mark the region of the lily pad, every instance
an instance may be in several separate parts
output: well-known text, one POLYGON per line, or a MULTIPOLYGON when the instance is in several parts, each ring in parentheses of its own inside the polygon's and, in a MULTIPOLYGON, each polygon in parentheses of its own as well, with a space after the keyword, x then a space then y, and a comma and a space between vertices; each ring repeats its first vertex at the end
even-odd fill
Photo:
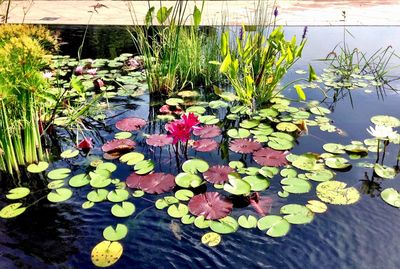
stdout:
MULTIPOLYGON (((115 189, 117 190, 110 191, 107 196, 107 199, 111 202, 115 202, 113 203, 120 202, 127 200, 129 197, 129 192, 123 189, 115 189)), ((113 241, 115 240, 111 240, 109 241, 113 241)), ((105 238, 108 240, 110 239, 105 238)))
POLYGON ((135 212, 135 205, 132 203, 127 201, 123 201, 121 205, 120 204, 116 204, 111 208, 111 212, 114 216, 119 217, 127 217, 131 215, 135 212))
POLYGON ((0 218, 6 218, 4 219, 13 218, 25 212, 26 208, 27 207, 21 207, 22 205, 22 203, 12 203, 14 204, 10 204, 4 207, 0 210, 0 218))
POLYGON ((230 173, 228 176, 229 179, 227 183, 224 184, 224 190, 232 194, 237 195, 246 195, 250 193, 251 189, 251 185, 245 181, 241 179, 240 175, 236 173, 230 173))
POLYGON ((87 194, 87 199, 92 202, 102 202, 102 201, 106 200, 107 196, 109 191, 105 189, 96 189, 98 190, 93 190, 87 194))
POLYGON ((108 267, 114 264, 118 261, 121 256, 123 252, 123 248, 121 244, 118 242, 113 242, 107 241, 105 240, 96 245, 93 249, 91 253, 91 259, 94 265, 98 267, 108 267))
POLYGON ((240 123, 240 127, 247 129, 251 129, 258 126, 260 122, 258 120, 254 120, 255 119, 251 120, 244 120, 240 123))
POLYGON ((279 131, 289 132, 293 132, 299 130, 298 126, 292 123, 288 122, 283 122, 279 123, 276 127, 279 131))
MULTIPOLYGON (((298 156, 292 161, 292 165, 297 168, 303 170, 307 171, 311 171, 320 170, 320 166, 317 164, 317 160, 318 160, 316 156, 312 154, 304 154, 299 156, 298 156)), ((287 156, 287 159, 290 161, 288 158, 290 156, 287 156)))
POLYGON ((258 220, 257 225, 258 229, 263 230, 261 231, 267 230, 266 234, 272 237, 281 237, 286 235, 289 232, 291 224, 285 219, 280 216, 272 215, 268 215, 258 220))
POLYGON ((193 134, 200 137, 201 138, 213 138, 220 135, 221 134, 221 130, 218 126, 214 125, 209 125, 193 130, 193 134))
POLYGON ((177 185, 184 188, 188 188, 190 187, 195 188, 201 185, 203 182, 202 178, 194 174, 190 173, 180 173, 175 177, 175 181, 177 185))
POLYGON ((381 198, 388 204, 395 207, 400 208, 400 195, 398 191, 393 188, 388 188, 384 190, 383 190, 380 195, 381 195, 381 198))
POLYGON ((127 153, 121 156, 119 160, 124 163, 127 163, 127 165, 134 165, 144 160, 145 156, 141 153, 135 152, 129 152, 131 153, 127 153))
POLYGON ((47 175, 48 178, 54 180, 64 179, 69 176, 69 175, 71 172, 71 170, 67 168, 57 168, 59 169, 55 169, 49 172, 47 175))
POLYGON ((227 216, 225 217, 220 219, 216 221, 212 221, 210 224, 210 226, 211 230, 220 234, 227 234, 235 232, 238 229, 239 225, 237 221, 232 217, 231 216, 227 216))
POLYGON ((289 223, 294 224, 305 224, 309 223, 313 220, 314 216, 314 213, 305 206, 297 204, 289 204, 282 207, 281 206, 280 212, 285 215, 284 217, 289 223))
POLYGON ((203 174, 204 179, 209 182, 215 184, 222 184, 228 181, 228 174, 234 172, 234 169, 228 166, 219 165, 215 165, 210 168, 205 172, 203 174))
POLYGON ((202 173, 206 172, 209 168, 209 166, 207 162, 203 160, 199 159, 191 159, 186 161, 185 161, 182 166, 182 170, 187 173, 191 173, 194 174, 198 172, 202 173))
POLYGON ((289 149, 293 148, 294 144, 292 140, 284 139, 286 138, 276 137, 272 135, 274 134, 273 132, 269 138, 268 145, 268 146, 273 149, 282 151, 287 150, 291 150, 289 149))
POLYGON ((395 117, 386 115, 376 115, 371 118, 371 122, 377 125, 381 125, 382 126, 395 128, 400 126, 400 120, 395 117))
POLYGON ((190 190, 184 189, 182 189, 175 192, 175 196, 178 200, 183 201, 189 201, 194 195, 194 193, 190 190))
POLYGON ((55 180, 51 182, 47 185, 48 190, 49 189, 56 189, 61 187, 64 186, 64 180, 55 180))
POLYGON ((73 176, 69 181, 69 186, 77 188, 82 187, 89 184, 90 182, 89 176, 85 174, 80 174, 73 176))
POLYGON ((251 191, 263 191, 265 190, 270 186, 270 182, 268 180, 261 176, 253 175, 255 176, 247 176, 243 178, 243 181, 247 182, 251 187, 251 191))
POLYGON ((188 204, 188 206, 190 213, 196 216, 203 216, 207 219, 214 219, 212 220, 223 218, 229 215, 232 210, 233 206, 232 202, 222 195, 217 192, 208 192, 196 195, 191 198, 188 204))
POLYGON ((142 128, 146 125, 146 121, 145 120, 140 118, 136 118, 132 117, 133 118, 126 118, 121 120, 117 122, 116 123, 115 125, 117 129, 123 131, 128 132, 140 130, 142 128))
POLYGON ((392 179, 396 177, 396 171, 394 168, 386 166, 387 165, 381 165, 377 163, 374 166, 374 172, 380 177, 386 179, 392 179))
POLYGON ((215 150, 218 148, 218 144, 215 140, 211 139, 202 139, 195 141, 192 143, 192 147, 197 151, 202 152, 210 152, 215 150))
POLYGON ((166 100, 166 104, 172 106, 179 106, 179 104, 183 104, 184 102, 184 100, 180 98, 170 98, 166 100))
POLYGON ((68 149, 64 151, 60 154, 60 158, 61 157, 65 159, 68 158, 73 158, 79 155, 79 150, 73 149, 68 149))
POLYGON ((281 151, 274 150, 270 148, 262 148, 254 153, 253 155, 253 159, 259 164, 263 166, 275 166, 273 167, 283 166, 287 164, 287 162, 286 157, 288 153, 281 151))
POLYGON ((47 198, 50 202, 55 202, 53 203, 61 202, 65 201, 72 197, 72 193, 73 194, 71 190, 66 188, 58 188, 48 193, 47 198))
POLYGON ((302 193, 306 193, 310 191, 312 187, 312 185, 306 180, 298 178, 285 178, 281 180, 281 182, 283 190, 284 190, 290 193, 300 194, 302 193))
POLYGON ((227 131, 227 135, 232 138, 238 138, 236 139, 242 138, 246 138, 250 136, 251 134, 249 130, 242 128, 238 128, 240 129, 231 129, 227 131))
POLYGON ((343 145, 335 143, 327 143, 323 145, 323 149, 328 152, 330 153, 337 154, 341 154, 345 153, 345 147, 343 145))
POLYGON ((253 141, 249 139, 235 139, 230 142, 229 147, 230 150, 237 153, 246 154, 252 153, 255 151, 259 150, 262 146, 259 142, 253 141))
POLYGON ((309 200, 307 204, 305 206, 310 210, 315 213, 322 213, 326 212, 327 209, 327 205, 324 203, 320 201, 316 200, 309 200))
POLYGON ((209 220, 205 219, 205 217, 201 215, 201 216, 196 217, 194 223, 196 227, 200 229, 204 229, 209 228, 212 221, 213 220, 209 220))
POLYGON ((175 203, 179 203, 179 201, 176 197, 172 196, 167 196, 163 198, 157 200, 155 204, 155 207, 160 210, 165 208, 175 203))
POLYGON ((179 203, 177 204, 173 204, 169 206, 167 211, 168 215, 169 215, 174 218, 181 218, 189 212, 188 206, 184 205, 186 204, 179 203))
POLYGON ((206 111, 206 109, 204 107, 200 106, 191 106, 187 108, 186 111, 187 112, 189 113, 190 112, 194 113, 198 115, 201 115, 205 113, 206 111))
POLYGON ((218 100, 214 101, 210 101, 209 103, 209 107, 213 109, 225 108, 229 107, 229 104, 228 103, 221 100, 218 100))
POLYGON ((201 239, 201 242, 206 245, 210 247, 214 247, 220 244, 221 240, 221 235, 217 233, 213 232, 209 232, 209 233, 204 234, 201 239))
POLYGON ((255 216, 251 215, 247 216, 243 215, 238 218, 238 223, 242 228, 249 229, 257 227, 257 218, 255 216))
POLYGON ((123 224, 117 224, 115 228, 112 226, 111 225, 107 227, 103 230, 103 236, 106 240, 111 241, 118 241, 126 237, 128 230, 127 226, 123 224))
POLYGON ((219 121, 219 120, 216 116, 212 115, 204 115, 199 117, 199 121, 204 124, 211 125, 217 124, 219 121))
POLYGON ((154 169, 154 162, 150 160, 144 160, 139 162, 134 165, 134 169, 137 174, 142 175, 149 173, 154 169))
POLYGON ((18 188, 11 189, 6 196, 7 199, 14 200, 23 198, 30 194, 30 189, 25 187, 16 187, 18 188))
POLYGON ((150 135, 146 140, 146 143, 151 146, 160 147, 167 145, 169 145, 173 143, 173 138, 167 135, 163 134, 152 134, 154 135, 150 135))
POLYGON ((44 161, 41 161, 37 163, 38 164, 33 163, 28 166, 27 169, 30 173, 40 173, 46 170, 49 166, 49 164, 48 163, 44 161))
POLYGON ((325 159, 325 163, 329 168, 336 169, 345 169, 351 166, 347 159, 340 157, 333 157, 325 159))
POLYGON ((111 173, 115 171, 117 168, 117 167, 114 163, 108 162, 104 162, 100 164, 96 167, 96 171, 101 170, 107 170, 111 173))
POLYGON ((321 183, 317 186, 316 191, 318 198, 325 202, 332 204, 339 205, 347 205, 352 204, 356 202, 360 199, 360 194, 356 188, 350 187, 346 188, 347 184, 343 182, 337 181, 327 181, 321 183))
POLYGON ((129 139, 132 135, 132 133, 131 132, 127 132, 124 131, 116 133, 114 137, 117 139, 129 139))
POLYGON ((195 219, 195 217, 188 214, 186 215, 181 218, 181 222, 184 224, 190 224, 194 223, 195 219))
POLYGON ((84 209, 88 209, 93 207, 95 204, 94 202, 90 201, 85 201, 82 205, 81 207, 84 209))
POLYGON ((305 173, 306 177, 314 181, 321 182, 332 180, 335 175, 332 171, 324 169, 324 170, 315 171, 311 173, 305 173))

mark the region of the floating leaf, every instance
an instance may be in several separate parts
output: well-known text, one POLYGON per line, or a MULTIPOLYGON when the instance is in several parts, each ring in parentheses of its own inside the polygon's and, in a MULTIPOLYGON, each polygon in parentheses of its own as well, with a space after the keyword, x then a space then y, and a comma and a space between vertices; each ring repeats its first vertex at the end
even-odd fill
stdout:
POLYGON ((64 151, 60 154, 60 158, 61 157, 66 159, 67 158, 73 158, 79 155, 79 150, 73 149, 68 149, 64 151))
POLYGON ((183 172, 185 173, 180 173, 175 177, 175 181, 177 185, 184 188, 188 188, 190 187, 195 188, 199 186, 203 183, 203 180, 198 176, 194 174, 190 173, 187 173, 183 172))
POLYGON ((347 205, 352 204, 356 202, 360 199, 360 195, 357 189, 353 187, 346 188, 347 184, 343 182, 337 181, 329 181, 320 183, 317 187, 316 191, 318 198, 325 202, 332 204, 339 205, 347 205))
POLYGON ((181 91, 176 95, 183 97, 183 98, 187 98, 198 97, 200 95, 199 92, 195 91, 186 90, 182 91, 181 91))
POLYGON ((127 226, 123 224, 117 224, 115 228, 112 226, 111 225, 107 227, 103 230, 103 236, 106 240, 111 241, 118 241, 126 237, 128 230, 127 226))
POLYGON ((259 164, 263 166, 275 166, 273 167, 283 166, 287 164, 287 162, 286 157, 288 153, 281 151, 277 151, 270 148, 262 148, 254 153, 253 155, 253 159, 259 164))
POLYGON ((230 162, 229 163, 229 167, 231 167, 233 169, 240 168, 244 168, 244 166, 245 166, 243 162, 239 161, 232 161, 230 162))
POLYGON ((204 234, 201 239, 201 242, 206 245, 210 247, 214 247, 220 244, 221 240, 221 235, 217 233, 213 232, 209 232, 209 233, 204 234))
POLYGON ((324 170, 317 171, 310 173, 305 173, 306 177, 314 181, 321 182, 327 181, 331 180, 334 176, 335 175, 332 171, 324 169, 324 170))
POLYGON ((14 200, 23 198, 30 194, 30 189, 25 187, 18 187, 10 190, 6 196, 7 199, 14 200))
POLYGON ((207 115, 199 117, 199 121, 204 124, 211 125, 217 124, 219 121, 219 120, 216 116, 212 115, 207 115))
POLYGON ((309 200, 307 204, 306 203, 306 207, 310 210, 315 213, 322 213, 326 212, 327 208, 327 205, 324 203, 320 201, 316 200, 309 200))
POLYGON ((195 219, 195 217, 188 214, 186 215, 181 218, 181 222, 184 224, 190 224, 194 223, 195 219))
POLYGON ((114 137, 117 139, 129 139, 132 135, 132 133, 128 132, 120 132, 116 133, 114 137))
POLYGON ((95 203, 91 201, 85 201, 82 205, 81 207, 84 209, 88 209, 93 207, 95 203))
POLYGON ((190 200, 188 204, 190 213, 196 216, 203 216, 207 219, 219 219, 228 216, 232 210, 233 206, 232 202, 217 192, 206 192, 206 193, 193 196, 190 200))
POLYGON ((280 216, 270 215, 268 215, 258 220, 257 225, 258 229, 263 230, 261 231, 267 230, 266 234, 272 237, 281 237, 286 235, 289 232, 291 224, 285 219, 280 216))
POLYGON ((218 126, 214 125, 209 125, 193 130, 193 134, 200 137, 201 138, 213 138, 220 135, 221 134, 221 130, 218 126))
POLYGON ((218 100, 214 101, 210 101, 209 103, 209 107, 213 109, 225 108, 229 107, 229 104, 228 103, 221 100, 218 100))
POLYGON ((215 184, 215 183, 220 184, 222 184, 228 181, 228 174, 234 172, 234 171, 231 167, 227 166, 219 165, 215 165, 210 168, 205 172, 203 174, 204 179, 209 182, 215 184))
POLYGON ((333 157, 325 159, 325 163, 329 168, 336 169, 345 169, 351 166, 347 159, 340 157, 333 157))
POLYGON ((71 170, 67 168, 57 168, 59 169, 55 169, 49 172, 47 175, 48 178, 54 180, 64 179, 69 176, 69 175, 71 172, 71 170))
POLYGON ((0 218, 13 218, 25 212, 26 208, 27 207, 21 207, 22 205, 22 203, 12 203, 14 204, 10 204, 4 207, 0 210, 0 218))
POLYGON ((168 136, 169 135, 161 134, 152 134, 154 135, 150 135, 146 140, 146 143, 149 145, 159 147, 172 144, 173 140, 173 138, 168 136))
POLYGON ((166 104, 172 106, 179 106, 179 104, 183 104, 184 102, 184 100, 180 98, 170 98, 166 100, 166 104))
MULTIPOLYGON (((292 161, 292 165, 297 168, 303 170, 307 171, 311 171, 320 170, 321 168, 317 163, 318 157, 313 154, 304 154, 299 156, 298 156, 292 161)), ((288 154, 287 158, 287 160, 289 156, 288 154)))
POLYGON ((126 163, 129 165, 134 165, 144 160, 145 156, 141 153, 135 152, 129 152, 131 153, 127 153, 121 156, 119 160, 124 163, 126 163))
POLYGON ((306 193, 310 191, 312 186, 308 181, 303 179, 297 178, 285 178, 281 180, 281 182, 283 190, 284 190, 290 193, 300 194, 302 193, 306 193))
POLYGON ((251 134, 249 130, 241 128, 237 129, 231 129, 227 131, 227 135, 232 138, 238 138, 236 139, 242 138, 246 138, 250 136, 251 134))
POLYGON ((267 144, 268 144, 269 147, 276 150, 290 150, 294 145, 293 140, 290 140, 281 136, 277 137, 276 134, 277 133, 272 133, 267 144))
POLYGON ((135 190, 132 194, 133 197, 138 198, 144 196, 144 194, 145 194, 143 190, 135 190))
POLYGON ((196 159, 191 159, 184 162, 182 166, 182 170, 185 172, 194 174, 198 172, 203 173, 209 169, 209 166, 207 162, 203 160, 194 158, 196 159))
POLYGON ((395 207, 400 208, 400 195, 398 191, 393 188, 388 188, 384 190, 383 190, 380 195, 383 200, 390 205, 395 207))
POLYGON ((182 189, 175 192, 175 196, 178 200, 183 201, 189 201, 194 195, 195 194, 191 191, 186 189, 182 189))
POLYGON ((116 204, 111 208, 111 212, 114 216, 119 217, 127 217, 133 214, 135 210, 135 208, 134 204, 130 202, 125 201, 120 205, 121 204, 116 204))
POLYGON ((99 164, 96 169, 96 171, 101 170, 107 170, 111 173, 115 171, 117 168, 117 167, 114 163, 108 162, 104 162, 100 164, 99 164))
POLYGON ((256 217, 252 215, 246 216, 243 215, 239 217, 238 222, 238 223, 242 228, 249 229, 257 227, 257 219, 256 217))
POLYGON ((189 212, 188 206, 184 205, 186 204, 178 203, 180 204, 173 204, 169 206, 167 211, 168 215, 169 215, 174 218, 181 218, 189 212))
POLYGON ((316 115, 320 115, 323 116, 326 114, 330 114, 332 112, 328 109, 324 107, 316 106, 310 109, 310 112, 316 115))
POLYGON ((206 109, 204 107, 200 106, 191 106, 187 108, 186 111, 188 113, 192 112, 193 113, 198 114, 196 115, 201 115, 205 113, 206 111, 206 109))
POLYGON ((171 174, 159 173, 153 173, 142 177, 140 184, 140 188, 147 193, 154 194, 160 194, 171 191, 175 186, 175 176, 171 174))
POLYGON ((202 152, 209 152, 214 150, 218 148, 218 144, 215 140, 211 139, 202 139, 195 141, 192 143, 192 147, 197 151, 202 152))
POLYGON ((118 130, 129 132, 134 131, 140 130, 142 128, 146 125, 146 121, 145 120, 140 118, 136 118, 132 117, 133 118, 126 118, 117 122, 116 123, 115 125, 118 130))
POLYGON ((227 216, 223 218, 222 218, 217 221, 212 221, 210 224, 210 226, 211 230, 220 234, 227 234, 235 232, 238 228, 239 226, 238 222, 232 217, 231 216, 227 216))
POLYGON ((290 193, 284 190, 285 191, 280 191, 277 193, 279 197, 283 198, 287 198, 288 197, 290 193))
POLYGON ((346 152, 360 154, 366 154, 368 153, 368 149, 364 146, 361 144, 362 145, 357 145, 353 144, 351 145, 346 145, 344 149, 345 149, 346 152))
POLYGON ((90 182, 89 176, 85 174, 79 174, 74 176, 69 180, 69 184, 71 187, 75 187, 77 188, 82 187, 89 184, 90 182))
POLYGON ((106 200, 107 196, 109 191, 105 189, 97 189, 92 191, 87 194, 87 200, 88 200, 95 203, 96 202, 101 202, 105 200, 106 200))
MULTIPOLYGON (((110 191, 107 196, 107 199, 111 202, 115 202, 113 203, 120 202, 127 200, 129 196, 129 192, 123 189, 115 189, 117 190, 110 191)), ((115 240, 111 240, 109 241, 113 241, 115 240)), ((108 240, 110 239, 105 238, 108 240)))
POLYGON ((123 248, 121 244, 118 242, 102 241, 94 247, 91 253, 91 259, 93 264, 98 267, 106 267, 110 266, 114 264, 118 261, 121 256, 123 252, 123 248))
POLYGON ((252 176, 247 176, 243 178, 244 181, 248 183, 251 187, 251 191, 263 191, 265 190, 270 186, 270 182, 268 180, 261 176, 254 175, 252 176))
POLYGON ((64 180, 55 180, 51 182, 47 185, 48 190, 49 189, 56 189, 61 187, 64 186, 64 180))
POLYGON ((241 179, 240 175, 236 173, 230 173, 228 176, 229 180, 228 182, 224 184, 224 190, 232 194, 237 195, 246 195, 250 193, 251 189, 251 188, 250 184, 245 181, 241 179))
POLYGON ((311 211, 305 206, 297 204, 289 204, 282 207, 281 206, 280 212, 285 215, 284 217, 289 223, 294 224, 305 224, 310 223, 313 219, 315 214, 311 211))
POLYGON ((97 170, 94 172, 90 172, 89 175, 91 179, 90 181, 90 185, 94 188, 102 188, 106 187, 111 184, 111 179, 108 177, 112 174, 107 170, 97 170))
POLYGON ((58 202, 62 202, 67 200, 72 197, 72 193, 73 194, 71 190, 66 188, 59 188, 52 191, 47 195, 47 199, 51 202, 57 203, 58 202))
POLYGON ((327 143, 323 145, 323 149, 328 152, 330 153, 337 154, 341 154, 345 153, 345 147, 343 145, 335 143, 327 143))
POLYGON ((251 129, 258 126, 260 122, 258 121, 260 120, 256 120, 252 119, 254 120, 244 120, 240 123, 240 127, 247 129, 251 129))
POLYGON ((395 128, 400 126, 400 120, 395 117, 386 115, 376 115, 371 118, 371 122, 377 125, 381 125, 382 126, 395 128))
POLYGON ((234 139, 236 140, 232 140, 229 145, 229 149, 233 151, 233 152, 245 154, 252 153, 257 150, 261 148, 262 146, 259 142, 253 141, 249 139, 234 139))
POLYGON ((167 196, 163 198, 157 200, 155 204, 156 208, 160 210, 165 208, 172 204, 177 203, 179 203, 179 200, 173 196, 167 196))
POLYGON ((209 220, 205 219, 205 217, 201 215, 201 216, 196 217, 194 223, 196 227, 200 229, 204 229, 209 227, 212 221, 213 220, 209 220))
POLYGON ((280 131, 291 132, 293 132, 299 130, 298 126, 292 123, 288 122, 282 122, 280 123, 275 127, 280 131))
POLYGON ((387 165, 381 165, 377 163, 374 166, 374 171, 379 177, 387 179, 392 179, 396 177, 396 171, 394 168, 386 166, 387 165))
POLYGON ((137 174, 142 175, 149 173, 154 169, 154 162, 150 160, 143 160, 135 164, 134 169, 137 174))
POLYGON ((134 149, 134 148, 136 144, 135 142, 129 139, 114 139, 104 144, 102 147, 103 152, 109 153, 120 152, 125 152, 134 149))
POLYGON ((49 164, 48 163, 44 161, 41 161, 37 163, 38 164, 33 163, 28 166, 27 169, 30 173, 40 173, 46 170, 49 166, 49 164))

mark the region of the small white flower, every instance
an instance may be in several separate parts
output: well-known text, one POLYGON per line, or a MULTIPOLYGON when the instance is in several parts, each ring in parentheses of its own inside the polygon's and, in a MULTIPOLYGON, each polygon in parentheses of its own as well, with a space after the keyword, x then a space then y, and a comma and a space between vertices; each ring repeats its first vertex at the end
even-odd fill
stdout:
POLYGON ((43 77, 47 79, 49 79, 53 76, 52 72, 49 72, 47 71, 43 73, 43 77))
POLYGON ((374 130, 374 128, 370 126, 367 130, 371 135, 379 139, 385 139, 385 140, 396 136, 397 132, 392 130, 394 129, 393 128, 380 125, 376 125, 375 128, 374 130))

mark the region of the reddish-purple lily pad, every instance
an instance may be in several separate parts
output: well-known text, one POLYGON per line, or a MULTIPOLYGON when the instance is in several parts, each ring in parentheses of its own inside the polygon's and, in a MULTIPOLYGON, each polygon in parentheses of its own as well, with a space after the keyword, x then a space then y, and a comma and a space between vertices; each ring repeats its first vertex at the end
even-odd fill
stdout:
POLYGON ((192 147, 197 151, 202 152, 209 152, 214 150, 218 148, 218 144, 215 140, 211 139, 202 139, 195 141, 192 143, 192 147))
POLYGON ((153 146, 160 147, 167 145, 172 144, 173 140, 173 138, 167 135, 163 134, 152 134, 154 135, 150 135, 146 140, 146 143, 149 145, 153 146))
POLYGON ((109 141, 102 146, 102 150, 107 153, 122 152, 128 151, 134 149, 134 148, 136 144, 135 142, 129 139, 116 139, 109 141))
POLYGON ((210 167, 203 175, 204 179, 209 182, 215 184, 222 184, 228 181, 228 174, 234 172, 234 171, 235 170, 228 166, 218 165, 217 165, 210 167))
POLYGON ((133 118, 126 118, 119 121, 115 124, 116 128, 122 131, 127 131, 127 132, 139 130, 146 125, 146 121, 144 119, 132 117, 133 118))
POLYGON ((147 193, 152 194, 160 194, 171 191, 176 185, 175 180, 175 176, 171 174, 159 173, 150 174, 143 176, 141 176, 135 173, 133 173, 126 179, 126 183, 129 188, 140 189, 147 193))
POLYGON ((288 163, 286 157, 288 153, 287 152, 274 150, 270 148, 262 148, 254 153, 253 155, 253 159, 259 164, 263 166, 275 166, 273 167, 283 166, 287 164, 288 163))
POLYGON ((230 150, 235 151, 233 152, 245 154, 252 153, 257 150, 259 150, 262 146, 259 142, 253 141, 249 139, 236 139, 232 141, 231 142, 229 146, 230 150))
POLYGON ((221 130, 218 126, 214 125, 206 125, 208 126, 201 127, 193 130, 193 134, 200 137, 201 138, 212 138, 220 135, 221 134, 221 130))
POLYGON ((232 210, 233 206, 232 202, 229 199, 217 192, 208 192, 196 195, 192 197, 188 204, 189 209, 190 213, 196 216, 203 216, 207 219, 215 220, 216 219, 220 219, 229 215, 232 210))

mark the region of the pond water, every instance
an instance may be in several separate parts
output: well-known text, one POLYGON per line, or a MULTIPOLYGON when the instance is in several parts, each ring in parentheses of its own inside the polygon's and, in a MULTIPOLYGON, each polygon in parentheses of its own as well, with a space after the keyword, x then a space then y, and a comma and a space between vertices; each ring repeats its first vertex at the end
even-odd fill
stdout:
MULTIPOLYGON (((311 224, 293 225, 290 231, 284 238, 273 238, 256 229, 251 230, 240 229, 233 234, 223 235, 221 244, 214 248, 205 246, 199 240, 206 231, 197 228, 193 225, 180 224, 179 220, 174 220, 179 229, 171 229, 171 220, 165 210, 155 210, 153 202, 162 196, 145 195, 144 198, 131 198, 137 210, 130 218, 117 219, 109 213, 111 205, 106 203, 94 206, 92 209, 81 209, 87 193, 84 189, 76 189, 72 198, 65 203, 52 204, 44 198, 28 208, 25 213, 11 220, 0 219, 0 268, 95 268, 90 259, 91 249, 103 239, 102 232, 105 227, 123 222, 129 230, 127 237, 121 241, 124 247, 123 257, 111 268, 400 268, 400 211, 388 205, 378 195, 380 186, 400 188, 398 177, 395 180, 375 181, 375 185, 364 181, 366 175, 372 176, 373 168, 363 168, 356 165, 361 160, 349 160, 354 165, 350 171, 337 172, 336 179, 356 187, 363 195, 358 203, 349 206, 328 205, 328 212, 316 215, 311 224)), ((323 153, 322 145, 331 142, 347 145, 354 140, 363 140, 370 137, 365 128, 370 126, 370 117, 378 114, 392 115, 400 118, 399 95, 388 89, 383 96, 377 95, 374 88, 372 93, 366 93, 362 88, 353 91, 336 102, 327 101, 324 105, 333 109, 329 116, 335 126, 343 131, 342 134, 322 132, 316 127, 309 127, 309 135, 298 137, 297 144, 291 152, 300 154, 305 152, 323 153)), ((114 127, 115 122, 129 116, 147 119, 153 115, 155 109, 149 106, 150 96, 147 93, 135 98, 114 98, 110 100, 113 109, 108 111, 104 126, 97 128, 100 135, 95 136, 95 149, 91 153, 101 155, 100 148, 104 141, 111 140, 118 130, 114 127)), ((301 59, 286 78, 287 82, 300 76, 293 71, 306 68, 311 62, 319 75, 326 64, 313 61, 319 58, 324 58, 342 40, 343 29, 339 27, 309 27, 307 43, 301 59)), ((400 50, 400 27, 350 27, 349 30, 355 38, 348 37, 349 46, 371 53, 382 47, 390 46, 400 50)), ((97 32, 98 41, 92 43, 92 35, 89 35, 83 57, 116 57, 123 49, 130 48, 126 39, 111 38, 120 42, 109 47, 103 45, 108 42, 102 38, 113 33, 112 28, 103 28, 97 32), (102 45, 97 52, 96 47, 102 45)), ((143 153, 157 164, 155 170, 176 174, 177 172, 175 161, 168 149, 153 149, 145 144, 143 136, 140 133, 135 134, 135 141, 139 144, 136 151, 143 153)), ((291 195, 286 200, 277 196, 280 189, 280 175, 272 179, 270 188, 263 193, 273 199, 271 213, 279 213, 279 208, 288 203, 304 203, 308 200, 315 199, 315 181, 309 194, 291 195)), ((51 164, 54 167, 70 167, 74 175, 85 171, 84 157, 68 161, 57 160, 51 164)), ((207 160, 210 164, 228 164, 226 159, 221 160, 221 151, 210 153, 190 152, 190 155, 207 160)), ((119 168, 113 173, 113 178, 124 180, 132 172, 130 167, 115 161, 119 168)), ((390 147, 386 155, 388 165, 392 166, 396 164, 397 147, 390 147)), ((162 125, 150 124, 143 130, 145 133, 158 133, 162 125)), ((285 31, 288 36, 295 34, 301 36, 303 29, 299 27, 288 27, 285 31)), ((306 90, 307 98, 321 100, 321 94, 314 90, 306 90)), ((256 214, 249 206, 232 214, 236 218, 242 214, 256 214)), ((65 48, 64 53, 72 54, 77 52, 70 48, 80 41, 65 48)), ((230 160, 240 160, 240 155, 231 153, 230 160)), ((68 142, 60 142, 63 149, 71 146, 68 142)), ((390 86, 400 88, 400 81, 395 81, 390 86)), ((1 194, 11 186, 1 186, 1 194)), ((250 165, 255 165, 250 157, 246 161, 250 165)), ((67 134, 63 132, 58 133, 61 137, 66 138, 67 134)), ((295 97, 294 92, 287 92, 287 96, 295 97)), ((365 160, 373 162, 374 154, 365 160)), ((4 197, 1 198, 2 206, 6 201, 4 197)), ((44 179, 29 179, 37 182, 44 179)))

